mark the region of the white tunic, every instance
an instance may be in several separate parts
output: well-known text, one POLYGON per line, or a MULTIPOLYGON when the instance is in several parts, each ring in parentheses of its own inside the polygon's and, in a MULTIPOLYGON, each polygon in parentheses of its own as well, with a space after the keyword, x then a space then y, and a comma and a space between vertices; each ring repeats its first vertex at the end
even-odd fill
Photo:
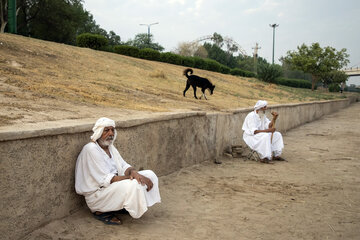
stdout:
POLYGON ((243 132, 244 131, 243 135, 243 139, 248 146, 252 149, 259 153, 261 159, 266 158, 271 159, 272 155, 272 152, 274 152, 275 156, 280 156, 284 147, 283 141, 281 133, 276 131, 274 132, 272 142, 271 141, 271 133, 261 133, 253 134, 257 130, 264 130, 269 128, 270 120, 265 116, 261 119, 257 113, 254 111, 248 114, 245 119, 242 128, 243 132))
POLYGON ((75 188, 77 193, 85 196, 86 203, 92 212, 98 211, 103 212, 116 211, 125 208, 133 218, 140 218, 147 210, 147 208, 161 201, 158 185, 158 177, 150 170, 139 171, 139 174, 148 177, 153 183, 153 187, 150 191, 146 191, 147 185, 143 186, 134 179, 133 180, 127 179, 110 184, 111 179, 117 174, 123 176, 127 168, 132 167, 125 162, 115 147, 111 144, 109 148, 112 157, 110 158, 102 148, 97 143, 91 142, 84 146, 77 159, 75 171, 75 188))

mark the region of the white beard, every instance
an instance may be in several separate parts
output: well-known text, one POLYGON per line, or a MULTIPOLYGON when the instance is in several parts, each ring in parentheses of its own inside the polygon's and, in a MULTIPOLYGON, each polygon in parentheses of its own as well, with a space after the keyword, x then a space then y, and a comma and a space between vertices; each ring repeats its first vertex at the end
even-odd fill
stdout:
POLYGON ((261 120, 263 120, 265 117, 266 116, 265 111, 259 111, 258 114, 261 120))
POLYGON ((99 139, 98 141, 100 146, 108 147, 109 146, 113 143, 113 138, 108 138, 105 140, 99 139))

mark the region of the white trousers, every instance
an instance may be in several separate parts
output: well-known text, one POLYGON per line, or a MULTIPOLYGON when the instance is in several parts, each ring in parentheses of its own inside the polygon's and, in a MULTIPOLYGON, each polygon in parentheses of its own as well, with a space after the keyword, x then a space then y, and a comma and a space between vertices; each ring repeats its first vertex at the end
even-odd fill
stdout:
POLYGON ((266 158, 271 159, 273 151, 275 156, 275 157, 280 156, 284 147, 283 140, 281 133, 276 131, 275 133, 274 131, 272 142, 271 141, 271 133, 259 133, 251 136, 249 135, 244 134, 244 140, 249 147, 259 153, 261 159, 266 158))
POLYGON ((138 183, 136 179, 132 180, 128 179, 112 183, 107 188, 101 188, 97 191, 89 195, 85 196, 86 203, 92 212, 98 211, 103 212, 116 211, 125 208, 133 218, 140 218, 147 210, 151 206, 157 203, 161 202, 158 183, 158 179, 154 172, 150 170, 143 170, 138 173, 149 178, 153 183, 153 187, 148 193, 146 185, 142 186, 142 185, 138 183))

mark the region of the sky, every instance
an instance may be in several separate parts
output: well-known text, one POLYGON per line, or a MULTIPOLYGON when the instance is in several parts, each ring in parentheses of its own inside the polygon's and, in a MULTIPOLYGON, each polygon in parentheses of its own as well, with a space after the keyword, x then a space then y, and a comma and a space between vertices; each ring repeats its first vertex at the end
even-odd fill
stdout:
MULTIPOLYGON (((211 35, 215 32, 232 39, 240 45, 247 55, 252 56, 256 42, 259 46, 258 55, 265 58, 268 62, 272 63, 273 29, 268 25, 276 23, 280 25, 275 28, 275 48, 274 55, 275 63, 280 63, 279 58, 286 55, 287 51, 293 51, 302 44, 310 45, 315 42, 319 42, 321 47, 330 46, 340 50, 346 47, 350 62, 347 67, 360 67, 360 0, 119 0, 84 0, 83 4, 85 9, 93 15, 96 23, 109 32, 111 30, 121 37, 121 41, 132 39, 139 33, 147 33, 149 27, 139 24, 146 24, 159 23, 150 26, 150 31, 153 36, 153 40, 165 48, 165 51, 174 51, 181 42, 190 42, 205 36, 211 35)), ((347 84, 352 84, 360 85, 360 76, 358 77, 350 77, 347 84)))

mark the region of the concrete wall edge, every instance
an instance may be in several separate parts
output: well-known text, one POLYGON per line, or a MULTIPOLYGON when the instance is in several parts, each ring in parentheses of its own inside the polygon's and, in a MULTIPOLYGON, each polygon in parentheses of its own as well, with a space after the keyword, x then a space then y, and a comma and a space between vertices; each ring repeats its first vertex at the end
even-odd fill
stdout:
MULTIPOLYGON (((94 122, 89 123, 75 124, 71 126, 55 127, 51 127, 39 129, 30 130, 8 131, 0 131, 0 142, 6 141, 17 140, 47 136, 52 136, 64 134, 73 134, 91 131, 94 124, 94 122)), ((116 128, 129 128, 151 123, 171 120, 199 116, 205 116, 207 112, 201 111, 193 112, 173 113, 166 115, 155 116, 140 118, 136 118, 124 120, 118 120, 114 119, 116 124, 116 128)))

